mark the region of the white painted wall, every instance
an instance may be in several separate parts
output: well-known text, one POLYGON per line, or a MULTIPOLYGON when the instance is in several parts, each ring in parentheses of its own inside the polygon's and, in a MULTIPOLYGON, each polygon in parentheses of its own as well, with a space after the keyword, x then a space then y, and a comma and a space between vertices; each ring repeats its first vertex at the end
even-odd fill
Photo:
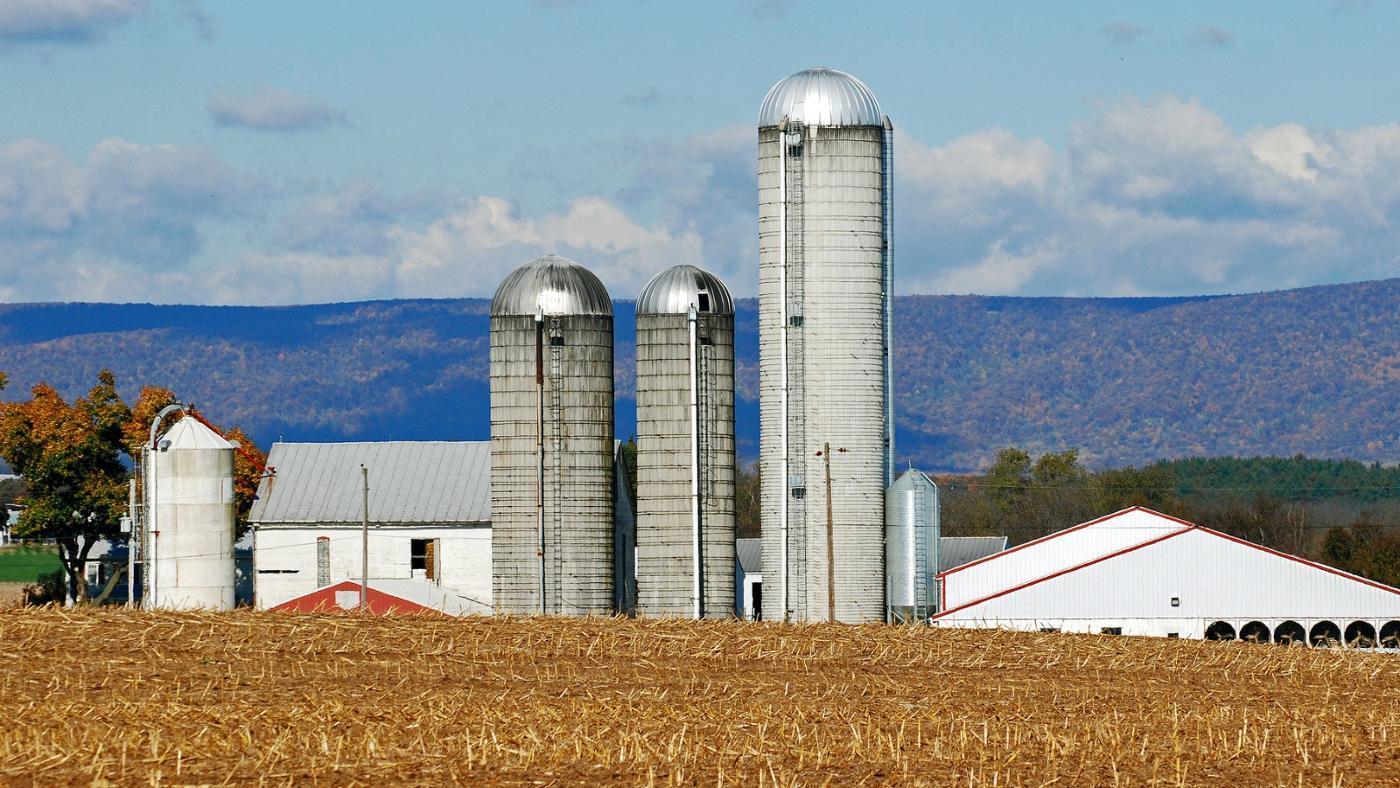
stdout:
POLYGON ((1191 526, 1150 511, 1133 509, 1017 546, 997 555, 992 559, 957 567, 944 574, 944 610, 950 610, 994 593, 1186 528, 1191 526))
MULTIPOLYGON (((330 538, 330 583, 361 579, 362 537, 359 527, 274 526, 257 528, 254 535, 255 597, 257 609, 268 609, 317 589, 317 538, 323 536, 330 538)), ((437 539, 438 584, 443 588, 480 604, 480 613, 491 613, 491 527, 483 525, 444 527, 371 527, 369 531, 369 579, 410 579, 415 575, 411 570, 411 539, 437 539)))
MULTIPOLYGON (((1354 620, 1371 621, 1378 631, 1386 621, 1400 619, 1400 592, 1239 542, 1203 529, 1195 529, 1077 570, 1012 591, 992 599, 967 605, 968 590, 958 589, 963 573, 948 573, 949 613, 936 619, 937 625, 1034 629, 1045 628, 1097 632, 1106 627, 1122 626, 1124 634, 1200 636, 1211 622, 1222 619, 1238 629, 1248 621, 1261 620, 1273 627, 1285 620, 1298 621, 1310 630, 1312 622, 1331 620, 1343 629, 1354 620)), ((1030 567, 1018 560, 996 580, 1003 591, 1037 579, 1029 574, 1053 565, 1030 567)), ((978 592, 989 587, 986 577, 993 574, 1000 559, 983 563, 977 576, 978 592)), ((1108 545, 1117 544, 1116 533, 1105 529, 1105 546, 1087 547, 1089 553, 1109 554, 1108 545)))

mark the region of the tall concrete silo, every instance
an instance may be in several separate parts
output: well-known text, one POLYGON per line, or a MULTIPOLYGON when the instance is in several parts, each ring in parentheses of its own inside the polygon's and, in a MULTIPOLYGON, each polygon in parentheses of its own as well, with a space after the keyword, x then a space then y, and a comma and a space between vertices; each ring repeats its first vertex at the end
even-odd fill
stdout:
POLYGON ((192 416, 185 415, 147 450, 143 459, 148 480, 145 490, 147 513, 145 540, 149 572, 144 607, 175 610, 205 609, 230 610, 235 606, 235 506, 233 494, 234 445, 192 416))
POLYGON ((735 543, 734 308, 729 291, 717 277, 693 265, 677 265, 658 274, 643 290, 637 304, 637 576, 639 612, 649 617, 725 618, 734 616, 735 543))
POLYGON ((938 487, 925 473, 911 469, 899 476, 887 491, 886 506, 887 519, 886 536, 887 620, 891 623, 926 623, 937 607, 937 575, 939 562, 940 502, 938 487))
POLYGON ((760 404, 765 619, 879 621, 885 617, 883 536, 885 490, 891 480, 892 440, 890 357, 892 166, 892 127, 869 88, 850 74, 814 67, 774 84, 762 103, 759 120, 760 404))
POLYGON ((611 300, 601 281, 583 266, 554 254, 524 264, 506 277, 491 303, 490 338, 492 549, 494 604, 498 612, 529 614, 608 614, 614 611, 613 541, 614 531, 613 463, 614 453, 613 314, 611 300))

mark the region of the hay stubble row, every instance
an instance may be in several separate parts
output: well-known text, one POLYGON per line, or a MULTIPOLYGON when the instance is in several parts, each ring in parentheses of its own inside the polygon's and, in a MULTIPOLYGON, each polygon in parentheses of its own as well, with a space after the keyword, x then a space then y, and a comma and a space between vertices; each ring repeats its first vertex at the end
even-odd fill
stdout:
POLYGON ((0 611, 0 780, 23 783, 399 782, 694 782, 744 784, 887 782, 1026 784, 1130 781, 1136 783, 1380 783, 1400 778, 1400 660, 1396 655, 1130 638, 815 625, 799 626, 594 619, 361 617, 263 614, 149 614, 111 609, 96 611, 26 610, 0 611))

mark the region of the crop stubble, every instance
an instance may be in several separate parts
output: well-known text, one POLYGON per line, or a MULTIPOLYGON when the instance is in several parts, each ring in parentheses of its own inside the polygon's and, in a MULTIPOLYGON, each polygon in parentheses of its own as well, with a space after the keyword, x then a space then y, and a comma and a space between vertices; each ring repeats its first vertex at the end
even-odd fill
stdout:
POLYGON ((115 609, 74 611, 0 610, 0 778, 9 783, 367 783, 400 782, 834 784, 877 782, 956 784, 1131 783, 1368 784, 1400 779, 1400 659, 1398 655, 1168 640, 871 626, 795 625, 607 619, 386 617, 252 613, 144 613, 115 609))

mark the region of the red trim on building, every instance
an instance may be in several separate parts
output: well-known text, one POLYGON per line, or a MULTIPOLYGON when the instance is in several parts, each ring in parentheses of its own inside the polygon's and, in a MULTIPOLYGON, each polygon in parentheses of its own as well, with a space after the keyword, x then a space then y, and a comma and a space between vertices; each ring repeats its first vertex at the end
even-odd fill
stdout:
MULTIPOLYGON (((358 602, 361 583, 351 580, 346 580, 317 590, 270 608, 270 611, 304 613, 358 613, 358 602), (336 604, 336 592, 354 592, 356 596, 356 606, 348 609, 336 604)), ((367 590, 366 605, 369 613, 376 615, 422 614, 446 615, 437 610, 376 589, 371 582, 367 590)))
POLYGON ((950 569, 938 575, 940 578, 1035 545, 1081 530, 1136 511, 1154 515, 1187 527, 1197 527, 1194 523, 1140 506, 1133 506, 1047 535, 950 569))
POLYGON ((1041 583, 1135 551, 1192 531, 1199 527, 1193 526, 1174 531, 1152 539, 1058 571, 966 603, 950 610, 945 610, 931 617, 934 620, 1041 583))

